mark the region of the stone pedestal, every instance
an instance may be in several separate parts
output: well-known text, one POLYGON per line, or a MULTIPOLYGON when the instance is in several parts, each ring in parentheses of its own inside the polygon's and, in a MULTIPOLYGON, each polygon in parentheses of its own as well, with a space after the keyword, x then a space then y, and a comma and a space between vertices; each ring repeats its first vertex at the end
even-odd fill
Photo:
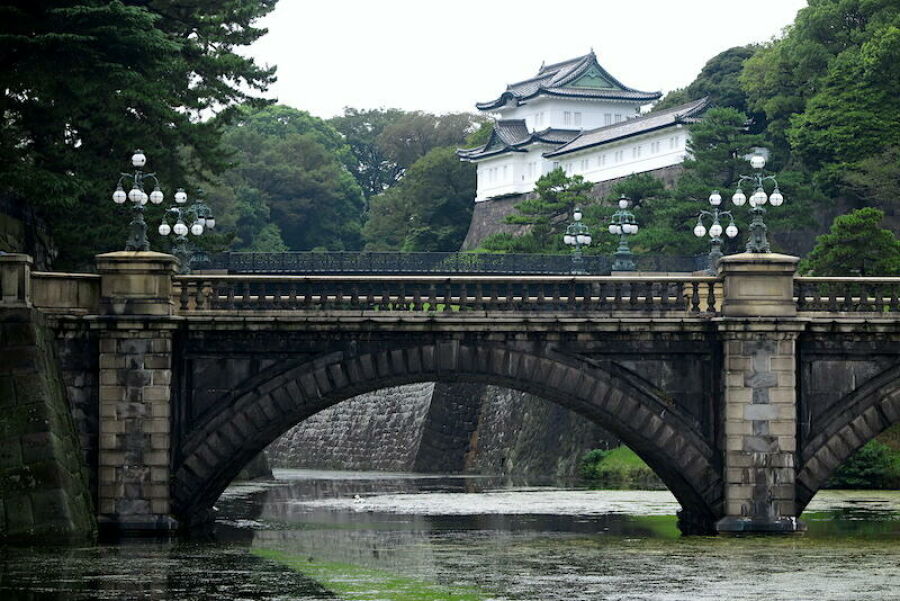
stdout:
POLYGON ((122 252, 97 256, 98 270, 101 275, 101 312, 117 318, 101 321, 99 369, 100 387, 98 473, 98 520, 102 529, 124 531, 164 531, 176 529, 178 524, 172 516, 170 486, 172 331, 174 324, 166 318, 174 311, 170 293, 177 260, 169 255, 147 252, 122 252))
POLYGON ((101 276, 101 313, 116 315, 172 315, 174 311, 174 303, 172 299, 172 276, 176 273, 177 260, 174 256, 162 253, 122 251, 98 255, 96 259, 98 272, 101 276))
POLYGON ((15 254, 0 254, 0 305, 9 308, 22 308, 31 306, 31 270, 34 263, 30 255, 13 253, 15 254))
POLYGON ((796 306, 792 298, 795 257, 771 254, 741 254, 723 258, 718 269, 725 275, 724 286, 723 317, 718 324, 724 347, 724 436, 725 517, 716 524, 718 532, 791 532, 804 529, 796 513, 795 500, 797 407, 796 388, 796 338, 801 326, 789 318, 796 316, 796 306))

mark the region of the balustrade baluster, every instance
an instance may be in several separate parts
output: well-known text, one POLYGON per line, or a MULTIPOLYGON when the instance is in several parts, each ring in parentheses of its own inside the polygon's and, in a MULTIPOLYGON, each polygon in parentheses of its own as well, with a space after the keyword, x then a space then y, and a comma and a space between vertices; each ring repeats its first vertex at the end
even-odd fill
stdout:
POLYGON ((572 311, 575 311, 577 308, 577 291, 575 279, 571 279, 567 285, 568 289, 567 302, 567 308, 572 311))
POLYGON ((893 313, 894 312, 900 311, 900 300, 898 300, 898 295, 897 290, 900 285, 896 284, 891 284, 890 287, 891 292, 890 309, 893 313))
POLYGON ((706 310, 710 313, 716 313, 716 305, 715 282, 707 282, 708 293, 707 294, 707 305, 706 310))
POLYGON ((437 310, 437 305, 438 303, 436 285, 433 283, 429 284, 428 301, 428 311, 433 312, 437 310))
POLYGON ((645 283, 645 298, 644 307, 646 311, 652 311, 654 308, 655 284, 654 282, 649 282, 649 281, 645 283))
POLYGON ((844 289, 844 296, 843 311, 851 311, 853 306, 852 289, 850 284, 845 284, 844 289))
POLYGON ((538 289, 537 300, 535 310, 543 310, 546 303, 546 298, 545 289, 546 283, 542 282, 537 285, 538 289))
POLYGON ((553 287, 552 296, 552 305, 554 309, 561 307, 561 294, 559 282, 555 282, 553 287))
POLYGON ((452 291, 452 287, 449 279, 445 284, 443 311, 448 312, 452 311, 453 299, 452 291))
POLYGON ((669 300, 671 283, 667 282, 663 282, 660 287, 660 311, 669 311, 669 300))
POLYGON ((205 281, 198 281, 197 294, 197 310, 206 310, 208 307, 208 298, 205 281))
POLYGON ((692 290, 690 302, 691 302, 691 312, 700 312, 700 302, 699 283, 695 281, 691 282, 691 286, 692 290))
POLYGON ((636 309, 638 303, 639 287, 638 283, 632 281, 629 285, 630 298, 629 299, 629 309, 632 310, 636 309))
POLYGON ((612 311, 613 309, 615 311, 623 309, 623 283, 619 281, 613 283, 614 291, 612 311))
POLYGON ((398 297, 396 307, 397 310, 408 311, 409 307, 407 300, 406 289, 406 285, 405 281, 401 281, 399 287, 398 297))
POLYGON ((886 305, 883 292, 881 286, 877 284, 872 284, 873 292, 875 296, 874 310, 879 313, 884 313, 886 305))
POLYGON ((459 306, 459 311, 464 311, 469 309, 468 305, 469 301, 467 287, 467 285, 464 281, 461 285, 460 293, 459 306))
POLYGON ((180 285, 180 310, 185 312, 189 310, 189 289, 190 283, 186 280, 181 280, 180 285))

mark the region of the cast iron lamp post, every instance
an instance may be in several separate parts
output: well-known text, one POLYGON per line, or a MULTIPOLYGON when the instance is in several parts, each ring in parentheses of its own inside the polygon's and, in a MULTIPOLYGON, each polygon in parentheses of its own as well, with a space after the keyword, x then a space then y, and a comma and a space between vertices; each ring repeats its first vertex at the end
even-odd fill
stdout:
POLYGON ((711 241, 711 249, 709 253, 709 271, 714 274, 719 261, 723 255, 721 248, 723 231, 728 238, 734 238, 738 233, 738 229, 734 222, 734 217, 730 211, 720 211, 718 207, 722 204, 722 197, 716 189, 709 197, 708 202, 713 207, 711 211, 701 210, 695 227, 693 231, 694 235, 701 239, 707 234, 707 230, 702 220, 706 215, 712 219, 712 223, 708 231, 711 241), (724 230, 720 222, 720 217, 729 217, 729 224, 724 230))
MULTIPOLYGON (((188 234, 197 237, 201 236, 206 229, 213 229, 215 225, 215 219, 211 209, 201 200, 196 200, 192 206, 186 208, 187 196, 183 188, 179 188, 174 197, 177 204, 167 210, 158 229, 160 235, 167 236, 174 232, 173 253, 179 261, 179 271, 183 274, 190 273, 192 264, 203 261, 206 257, 202 251, 193 251, 188 241, 188 234), (175 224, 168 224, 171 219, 175 224)), ((202 194, 202 190, 198 190, 198 195, 202 194)))
POLYGON ((762 171, 766 163, 766 157, 760 152, 755 152, 749 159, 750 165, 758 171, 750 176, 741 175, 737 189, 732 196, 732 203, 736 206, 741 206, 748 201, 751 207, 752 221, 749 227, 750 233, 746 248, 747 253, 769 253, 770 249, 767 239, 767 228, 763 220, 766 211, 763 207, 767 201, 775 208, 784 203, 784 198, 779 189, 777 181, 774 176, 765 176, 762 171), (755 190, 748 200, 741 187, 746 182, 750 182, 755 190), (767 195, 764 185, 766 181, 770 181, 775 185, 771 195, 767 195))
POLYGON ((153 204, 159 204, 163 201, 164 196, 159 186, 159 182, 154 173, 144 173, 141 169, 146 163, 147 159, 142 150, 136 150, 131 158, 132 164, 135 169, 134 174, 122 173, 118 181, 116 190, 111 197, 116 204, 124 204, 127 200, 132 202, 132 220, 130 224, 130 234, 125 247, 125 251, 149 251, 150 247, 146 234, 147 229, 143 213, 148 200, 153 204), (152 179, 154 183, 154 190, 148 195, 144 189, 144 179, 152 179), (126 194, 122 184, 127 180, 132 180, 132 189, 126 194))
POLYGON ((576 207, 573 212, 573 216, 574 222, 568 226, 564 235, 563 240, 566 245, 572 246, 572 274, 578 275, 582 275, 586 273, 583 266, 583 259, 581 249, 582 246, 588 246, 592 243, 592 238, 589 232, 589 228, 581 222, 583 215, 581 209, 576 207))
POLYGON ((623 195, 618 200, 619 210, 612 216, 608 230, 610 234, 619 235, 619 245, 614 255, 614 260, 611 271, 635 271, 635 264, 627 240, 628 236, 638 233, 639 228, 634 214, 628 210, 631 205, 631 200, 623 195))

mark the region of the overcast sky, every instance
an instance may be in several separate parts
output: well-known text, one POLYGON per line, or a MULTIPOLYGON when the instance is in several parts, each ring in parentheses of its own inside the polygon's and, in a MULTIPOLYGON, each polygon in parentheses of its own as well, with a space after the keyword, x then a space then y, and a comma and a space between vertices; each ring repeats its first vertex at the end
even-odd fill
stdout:
POLYGON ((689 84, 709 58, 732 46, 769 41, 791 22, 806 0, 565 0, 437 1, 419 0, 334 0, 318 1, 281 0, 274 12, 261 22, 270 32, 247 51, 261 64, 278 65, 278 81, 268 94, 286 104, 325 118, 341 113, 345 106, 364 108, 392 107, 438 113, 475 110, 473 104, 499 96, 506 84, 533 76, 543 61, 551 63, 586 54, 593 47, 602 66, 628 86, 639 89, 668 91, 689 84))

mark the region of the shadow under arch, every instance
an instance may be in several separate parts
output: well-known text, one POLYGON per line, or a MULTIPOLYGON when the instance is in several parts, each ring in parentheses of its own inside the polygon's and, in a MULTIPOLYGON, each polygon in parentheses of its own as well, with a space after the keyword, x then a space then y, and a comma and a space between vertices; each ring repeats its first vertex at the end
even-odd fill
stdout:
POLYGON ((900 422, 900 364, 885 370, 845 396, 823 415, 821 421, 828 426, 803 446, 800 452, 800 468, 797 474, 796 499, 797 516, 801 513, 819 490, 824 486, 835 470, 863 446, 889 427, 900 422))
POLYGON ((181 461, 175 468, 172 490, 176 517, 187 526, 209 520, 213 503, 248 461, 290 428, 323 409, 368 391, 417 382, 471 382, 491 384, 531 393, 583 415, 615 434, 655 471, 681 504, 679 526, 684 533, 713 533, 715 521, 722 516, 723 488, 718 452, 701 436, 693 421, 674 404, 662 400, 659 390, 612 361, 599 362, 559 353, 541 344, 518 349, 500 345, 468 344, 451 340, 364 353, 337 351, 306 360, 287 359, 254 376, 240 390, 217 403, 218 411, 187 436, 180 446, 181 461))

